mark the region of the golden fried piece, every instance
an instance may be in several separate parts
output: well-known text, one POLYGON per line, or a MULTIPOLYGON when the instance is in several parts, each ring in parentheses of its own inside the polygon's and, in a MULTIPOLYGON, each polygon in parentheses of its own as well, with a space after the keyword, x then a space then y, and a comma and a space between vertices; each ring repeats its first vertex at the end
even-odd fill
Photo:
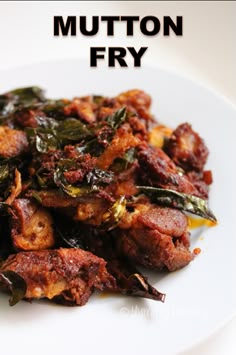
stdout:
POLYGON ((66 249, 62 248, 57 250, 46 250, 34 252, 22 252, 10 256, 1 267, 1 271, 13 271, 19 275, 25 280, 27 287, 25 298, 30 299, 48 298, 69 305, 84 305, 87 301, 94 289, 105 290, 105 289, 116 290, 116 281, 108 272, 106 268, 106 263, 103 259, 96 256, 89 252, 79 249, 66 249))
POLYGON ((165 140, 167 140, 171 135, 173 131, 173 130, 166 126, 162 125, 157 125, 150 131, 148 137, 149 144, 155 147, 161 148, 164 146, 165 140))
POLYGON ((25 152, 28 148, 28 143, 27 138, 25 132, 18 130, 12 129, 6 126, 0 126, 0 156, 7 158, 17 156, 25 152))
POLYGON ((18 250, 40 250, 50 248, 54 246, 55 241, 53 227, 53 221, 49 211, 41 207, 27 199, 17 199, 13 202, 12 207, 13 213, 11 226, 12 225, 11 233, 13 244, 18 250))
POLYGON ((111 203, 101 198, 93 196, 86 196, 83 198, 81 198, 79 203, 76 209, 76 212, 74 216, 74 220, 83 222, 87 224, 95 225, 99 226, 103 221, 103 216, 104 214, 108 209, 111 205, 111 203))
POLYGON ((87 97, 75 98, 72 101, 72 102, 65 106, 64 111, 64 112, 67 116, 71 116, 76 115, 83 121, 88 122, 86 123, 91 123, 95 122, 96 118, 94 113, 95 107, 93 100, 91 96, 85 96, 87 97))
POLYGON ((115 98, 120 105, 122 106, 126 106, 129 111, 132 112, 137 113, 139 117, 143 118, 147 120, 152 120, 152 115, 151 115, 149 110, 151 105, 151 98, 148 94, 141 90, 135 89, 122 93, 115 98))
POLYGON ((139 139, 135 137, 132 133, 129 128, 130 128, 129 125, 124 125, 118 129, 111 143, 106 149, 98 158, 97 163, 96 165, 101 169, 108 169, 116 158, 118 158, 122 157, 127 150, 138 145, 139 143, 139 139))

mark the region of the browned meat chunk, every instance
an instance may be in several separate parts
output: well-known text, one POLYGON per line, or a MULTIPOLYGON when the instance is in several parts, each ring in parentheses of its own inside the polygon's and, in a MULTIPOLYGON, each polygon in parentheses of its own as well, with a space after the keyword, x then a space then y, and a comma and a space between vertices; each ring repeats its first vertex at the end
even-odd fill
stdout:
MULTIPOLYGON (((122 107, 126 107, 128 111, 137 116, 139 120, 142 119, 147 120, 152 120, 153 118, 150 112, 151 97, 142 90, 134 89, 135 90, 130 90, 119 95, 113 98, 105 98, 101 99, 100 103, 98 106, 98 111, 97 116, 99 120, 103 119, 112 114, 117 110, 122 107)), ((141 120, 139 124, 136 119, 136 122, 132 121, 134 125, 139 126, 138 131, 145 130, 144 128, 141 128, 141 120)))
POLYGON ((138 172, 137 165, 136 163, 133 163, 131 167, 124 171, 122 171, 118 174, 117 175, 116 180, 108 186, 106 187, 106 191, 111 194, 115 197, 118 198, 121 196, 127 196, 125 197, 133 196, 137 194, 139 190, 138 191, 136 180, 137 182, 137 176, 138 172))
POLYGON ((145 122, 142 122, 138 116, 130 116, 128 120, 129 123, 132 129, 134 135, 139 138, 139 139, 143 141, 147 141, 148 137, 148 133, 147 128, 145 122))
POLYGON ((119 236, 115 239, 117 244, 118 252, 127 257, 134 262, 149 268, 161 270, 159 269, 167 268, 170 272, 187 265, 193 259, 193 255, 189 250, 189 234, 187 230, 188 223, 187 218, 183 213, 175 209, 158 207, 148 204, 143 204, 137 205, 132 213, 127 213, 119 224, 119 236))
POLYGON ((198 191, 200 196, 203 198, 207 199, 208 198, 209 190, 209 185, 212 184, 213 180, 211 171, 195 172, 197 171, 191 171, 186 174, 189 179, 194 186, 198 191))
POLYGON ((103 221, 103 216, 104 214, 108 209, 111 205, 111 203, 104 199, 98 197, 92 196, 86 196, 88 197, 81 198, 78 204, 74 218, 74 220, 81 221, 87 224, 96 225, 100 225, 103 221))
POLYGON ((24 109, 17 111, 14 115, 14 122, 19 125, 19 126, 24 128, 27 127, 35 128, 38 126, 38 122, 37 117, 40 117, 41 119, 46 117, 44 113, 38 110, 34 110, 24 109))
POLYGON ((166 145, 165 149, 167 153, 175 163, 182 168, 187 171, 193 170, 200 171, 202 170, 206 162, 209 153, 207 148, 203 140, 192 128, 187 122, 178 126, 177 128, 172 134, 166 145))
POLYGON ((138 138, 134 137, 130 129, 129 130, 129 125, 124 125, 118 129, 111 143, 106 149, 99 157, 97 161, 97 166, 102 169, 108 169, 115 159, 118 158, 122 157, 126 151, 130 148, 137 146, 139 142, 138 138))
POLYGON ((20 250, 40 250, 50 248, 55 244, 54 236, 52 224, 53 226, 53 221, 50 212, 27 199, 16 199, 12 205, 13 213, 11 225, 12 225, 11 234, 14 246, 20 250))
POLYGON ((17 156, 27 151, 28 147, 28 143, 27 138, 25 132, 18 130, 12 129, 6 126, 0 126, 0 156, 7 158, 17 156))
POLYGON ((75 115, 81 119, 83 121, 88 122, 86 123, 91 123, 95 122, 96 118, 95 114, 94 113, 95 107, 96 107, 91 96, 85 96, 87 97, 78 98, 74 98, 72 102, 65 106, 64 111, 65 115, 69 116, 73 116, 75 115))
POLYGON ((163 150, 157 147, 146 147, 139 152, 138 157, 141 168, 140 171, 140 176, 143 183, 149 186, 153 186, 165 188, 174 190, 201 197, 201 195, 191 182, 187 176, 180 172, 178 170, 176 166, 173 162, 163 151, 163 150))
POLYGON ((49 190, 45 190, 37 191, 29 190, 27 193, 27 197, 31 197, 33 196, 37 197, 40 201, 42 205, 42 206, 47 207, 59 208, 76 207, 78 204, 78 198, 75 198, 68 196, 59 190, 53 189, 49 190))
POLYGON ((121 106, 127 106, 127 109, 132 112, 137 113, 140 118, 143 118, 147 120, 151 120, 153 118, 152 117, 149 110, 150 109, 151 101, 151 97, 143 91, 142 90, 134 89, 135 90, 130 90, 126 92, 122 93, 116 97, 117 102, 118 101, 121 106))
POLYGON ((15 255, 11 255, 4 263, 1 268, 1 271, 14 271, 24 279, 27 285, 26 299, 43 298, 53 299, 69 305, 85 305, 94 289, 105 290, 105 289, 116 290, 116 281, 108 272, 106 268, 106 263, 103 259, 96 256, 89 252, 84 251, 80 249, 61 249, 55 250, 46 250, 34 252, 21 252, 15 255))

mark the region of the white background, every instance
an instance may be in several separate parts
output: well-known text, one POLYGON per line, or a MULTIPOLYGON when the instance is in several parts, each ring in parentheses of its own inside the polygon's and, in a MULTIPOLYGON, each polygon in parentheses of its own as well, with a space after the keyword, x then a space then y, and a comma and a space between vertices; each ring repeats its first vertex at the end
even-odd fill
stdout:
MULTIPOLYGON (((202 83, 223 95, 236 105, 236 3, 224 1, 206 1, 192 2, 182 1, 160 2, 156 1, 124 2, 97 2, 0 2, 0 69, 4 69, 48 60, 83 57, 87 59, 89 64, 89 50, 91 46, 131 46, 137 49, 147 45, 148 49, 142 59, 142 67, 151 63, 189 77, 202 83), (138 24, 134 25, 135 37, 125 37, 125 24, 115 24, 115 37, 107 37, 105 22, 100 27, 99 34, 93 37, 84 37, 79 32, 75 38, 65 37, 54 38, 53 33, 53 15, 85 15, 89 17, 93 15, 132 15, 140 16, 155 15, 161 20, 164 15, 172 16, 173 20, 177 16, 183 16, 184 25, 182 37, 171 36, 163 37, 162 33, 153 37, 146 37, 140 32, 138 24)), ((236 342, 235 338, 236 320, 234 319, 216 334, 184 355, 193 355, 222 354, 232 355, 236 353, 236 342)))

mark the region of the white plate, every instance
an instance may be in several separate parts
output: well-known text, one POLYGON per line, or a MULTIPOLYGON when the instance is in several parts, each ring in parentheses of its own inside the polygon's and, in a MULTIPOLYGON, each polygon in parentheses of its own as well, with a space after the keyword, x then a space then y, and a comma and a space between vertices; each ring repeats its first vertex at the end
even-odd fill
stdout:
POLYGON ((111 96, 132 88, 139 88, 148 92, 153 98, 152 111, 159 120, 173 127, 182 122, 188 121, 204 138, 211 152, 208 165, 214 172, 214 183, 211 190, 210 204, 219 220, 219 226, 210 229, 198 231, 192 236, 192 247, 200 247, 203 251, 190 265, 179 271, 164 275, 150 273, 150 281, 160 290, 167 294, 165 304, 154 301, 128 297, 102 297, 97 294, 93 295, 85 307, 68 308, 43 302, 21 303, 12 308, 8 306, 6 296, 0 294, 0 324, 1 346, 5 355, 14 353, 19 354, 53 354, 62 355, 69 353, 114 355, 127 354, 141 355, 150 353, 167 354, 174 354, 187 349, 210 335, 234 315, 236 308, 236 295, 233 283, 236 262, 234 257, 236 248, 234 207, 236 199, 236 172, 234 155, 236 151, 235 135, 236 129, 236 110, 231 104, 207 89, 177 75, 155 68, 128 69, 112 69, 106 68, 90 69, 88 63, 80 60, 39 64, 0 73, 0 92, 27 85, 39 85, 46 89, 50 97, 70 97, 88 94, 99 94, 111 96))

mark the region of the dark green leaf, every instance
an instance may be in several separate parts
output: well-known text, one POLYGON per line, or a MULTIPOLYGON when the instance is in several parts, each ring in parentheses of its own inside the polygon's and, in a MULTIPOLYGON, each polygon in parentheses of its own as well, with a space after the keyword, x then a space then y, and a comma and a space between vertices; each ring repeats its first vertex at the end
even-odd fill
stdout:
POLYGON ((59 124, 57 120, 51 117, 42 117, 38 115, 37 117, 36 115, 36 119, 37 121, 38 127, 45 129, 55 129, 59 124))
POLYGON ((104 98, 103 96, 95 95, 92 97, 94 103, 96 104, 100 104, 104 98))
POLYGON ((107 184, 111 183, 114 177, 114 174, 111 172, 105 171, 101 169, 97 168, 95 168, 85 176, 88 184, 93 187, 97 185, 100 185, 107 184))
POLYGON ((32 128, 27 128, 26 131, 28 139, 29 143, 30 142, 31 146, 35 147, 38 152, 41 153, 45 153, 49 151, 50 150, 55 150, 60 148, 60 146, 56 133, 53 129, 48 128, 44 129, 40 127, 36 129, 32 128))
POLYGON ((134 148, 130 148, 124 155, 122 158, 117 158, 113 164, 112 169, 113 170, 117 172, 125 170, 129 167, 128 166, 134 162, 136 158, 136 149, 134 148))
POLYGON ((32 194, 32 198, 36 199, 35 200, 41 204, 42 204, 42 200, 40 196, 37 192, 34 191, 32 194))
POLYGON ((9 174, 10 173, 8 164, 2 164, 4 165, 0 165, 0 183, 1 183, 8 178, 9 174))
POLYGON ((14 97, 10 95, 6 94, 2 94, 4 95, 0 95, 0 116, 3 116, 0 118, 4 118, 3 117, 10 114, 14 111, 15 107, 15 103, 16 101, 14 97))
POLYGON ((38 87, 33 87, 19 88, 20 89, 13 90, 2 95, 0 95, 0 120, 3 124, 7 120, 11 120, 14 113, 18 110, 27 108, 36 105, 45 100, 43 90, 38 87))
POLYGON ((12 295, 9 301, 10 306, 13 306, 25 297, 27 286, 25 280, 18 274, 14 272, 9 270, 10 271, 4 271, 0 272, 0 286, 2 286, 10 291, 12 295))
POLYGON ((127 117, 126 107, 123 107, 115 112, 111 115, 106 118, 106 122, 114 129, 116 130, 118 128, 124 123, 127 117))
POLYGON ((40 102, 45 100, 44 91, 40 88, 36 86, 32 86, 34 87, 29 87, 21 88, 13 90, 8 93, 9 94, 13 95, 13 96, 17 102, 18 106, 20 104, 25 106, 27 105, 31 105, 37 102, 40 102))
POLYGON ((79 142, 84 139, 90 136, 91 134, 84 124, 82 124, 79 120, 73 119, 68 119, 64 121, 57 122, 52 118, 39 118, 39 122, 40 126, 37 128, 27 128, 26 132, 31 145, 35 146, 36 150, 41 153, 45 153, 51 150, 55 150, 61 148, 67 144, 79 142))
MULTIPOLYGON (((157 290, 149 284, 147 278, 142 275, 128 260, 124 259, 117 258, 117 256, 113 257, 108 256, 107 258, 102 255, 107 262, 107 268, 110 273, 114 276, 117 282, 118 289, 121 293, 132 296, 142 297, 163 302, 165 301, 165 295, 157 290)), ((113 249, 110 254, 115 251, 113 249)))
POLYGON ((61 160, 56 169, 54 173, 53 179, 55 184, 59 187, 68 195, 72 197, 78 197, 86 195, 92 192, 99 191, 99 185, 103 186, 104 184, 108 184, 112 181, 113 177, 113 172, 107 172, 101 169, 95 168, 86 174, 83 183, 78 186, 69 184, 63 174, 71 168, 71 167, 75 167, 76 162, 72 160, 66 159, 68 160, 61 160))
POLYGON ((92 135, 91 134, 90 132, 83 123, 76 119, 71 118, 64 121, 61 121, 56 131, 57 136, 63 144, 64 146, 66 143, 73 142, 78 142, 82 140, 83 139, 87 138, 92 135))
POLYGON ((97 156, 101 155, 104 150, 104 148, 103 146, 99 144, 97 138, 91 138, 93 139, 86 141, 88 142, 83 142, 82 145, 77 146, 76 149, 78 152, 83 153, 83 154, 88 153, 92 156, 97 156))
POLYGON ((55 184, 63 190, 63 192, 72 197, 78 197, 83 196, 89 193, 93 190, 90 186, 74 186, 68 183, 65 178, 64 176, 64 172, 67 171, 66 167, 61 165, 62 166, 58 166, 54 173, 54 176, 53 176, 55 184))
POLYGON ((56 136, 52 133, 38 133, 35 138, 35 143, 37 151, 41 153, 45 153, 49 151, 50 150, 55 150, 59 148, 58 140, 56 136))
POLYGON ((59 119, 64 119, 65 117, 64 110, 65 104, 66 106, 69 102, 67 99, 67 101, 59 99, 60 100, 50 100, 52 99, 42 102, 44 103, 37 104, 37 108, 42 111, 47 115, 50 117, 54 117, 58 120, 59 119))
POLYGON ((136 186, 140 189, 145 193, 150 196, 153 201, 165 206, 171 207, 185 211, 199 216, 214 222, 218 221, 210 209, 209 209, 207 201, 195 196, 182 193, 172 190, 160 188, 144 186, 136 186))
POLYGON ((103 222, 102 223, 101 228, 106 230, 109 231, 115 228, 123 216, 126 210, 126 200, 124 196, 121 196, 112 206, 112 207, 108 209, 109 210, 105 212, 102 217, 103 222))
POLYGON ((59 216, 55 214, 54 217, 54 225, 58 241, 66 244, 67 247, 76 248, 80 248, 85 249, 83 238, 81 238, 81 228, 80 224, 69 219, 64 216, 59 215, 59 216))

